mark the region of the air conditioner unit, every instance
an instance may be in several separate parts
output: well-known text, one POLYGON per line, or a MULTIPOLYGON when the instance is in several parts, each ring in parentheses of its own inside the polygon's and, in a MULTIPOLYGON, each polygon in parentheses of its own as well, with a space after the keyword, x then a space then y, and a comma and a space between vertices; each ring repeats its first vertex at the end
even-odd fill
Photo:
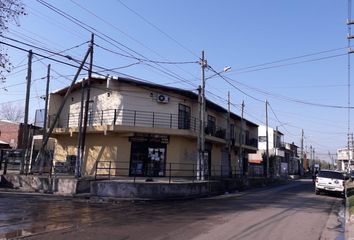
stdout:
POLYGON ((169 101, 169 96, 162 94, 157 94, 157 98, 156 99, 158 103, 168 103, 169 101))

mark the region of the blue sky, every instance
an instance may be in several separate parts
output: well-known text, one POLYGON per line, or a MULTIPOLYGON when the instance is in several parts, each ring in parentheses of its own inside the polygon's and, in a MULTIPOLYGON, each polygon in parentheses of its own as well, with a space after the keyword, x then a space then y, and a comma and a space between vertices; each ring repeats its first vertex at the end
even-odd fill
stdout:
MULTIPOLYGON (((191 90, 195 90, 200 83, 200 66, 195 63, 176 65, 158 65, 143 63, 133 59, 120 56, 104 49, 159 61, 179 61, 196 62, 203 49, 208 62, 215 70, 220 71, 226 66, 232 66, 232 71, 224 74, 234 86, 217 77, 209 79, 207 83, 207 98, 226 107, 227 91, 231 92, 232 111, 240 115, 240 102, 245 101, 245 118, 263 125, 265 121, 265 100, 270 101, 269 126, 278 127, 284 133, 286 142, 294 142, 300 146, 301 128, 305 133, 305 145, 315 147, 317 156, 326 159, 328 151, 335 154, 336 148, 346 146, 347 132, 347 109, 338 109, 297 103, 292 100, 299 100, 309 103, 342 106, 347 106, 347 27, 346 22, 348 14, 347 1, 319 0, 309 0, 286 1, 282 0, 256 1, 227 0, 209 1, 194 0, 164 1, 109 0, 101 1, 66 0, 56 1, 52 0, 47 2, 96 29, 100 36, 106 35, 115 40, 114 46, 96 35, 95 42, 101 47, 95 47, 94 63, 107 69, 111 68, 124 67, 116 71, 150 81, 191 90), (289 58, 295 59, 265 65, 261 65, 289 58)), ((55 51, 62 51, 90 40, 90 32, 76 25, 34 0, 25 0, 28 15, 20 18, 21 26, 11 25, 5 36, 46 48, 55 51)), ((38 97, 44 95, 45 85, 46 65, 51 63, 53 68, 51 90, 58 89, 69 84, 71 76, 76 70, 44 59, 33 64, 33 82, 31 96, 31 112, 43 107, 44 101, 38 97)), ((0 89, 0 104, 12 101, 23 106, 26 66, 17 67, 27 63, 26 53, 9 48, 7 49, 15 68, 7 77, 7 81, 0 89)), ((87 43, 65 53, 78 59, 83 57, 87 49, 87 43)), ((214 73, 208 70, 205 75, 209 76, 214 73)), ((30 47, 14 43, 27 49, 30 47)))

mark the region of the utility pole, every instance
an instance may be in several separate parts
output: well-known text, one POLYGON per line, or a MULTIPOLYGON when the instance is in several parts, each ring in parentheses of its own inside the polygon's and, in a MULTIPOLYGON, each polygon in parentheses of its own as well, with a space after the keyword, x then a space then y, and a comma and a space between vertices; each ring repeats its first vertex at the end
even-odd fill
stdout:
MULTIPOLYGON (((47 131, 47 114, 48 110, 49 92, 50 74, 51 65, 49 64, 47 68, 47 77, 46 86, 45 105, 44 114, 43 129, 42 146, 44 142, 45 141, 44 136, 46 135, 47 131)), ((41 174, 43 170, 44 163, 46 154, 43 155, 45 156, 39 156, 39 173, 41 174)), ((44 148, 44 152, 45 154, 45 150, 44 148)))
POLYGON ((84 115, 82 131, 82 136, 80 146, 80 158, 78 158, 76 163, 77 169, 75 172, 76 177, 81 177, 81 166, 83 161, 85 146, 86 138, 86 134, 88 119, 88 114, 90 99, 90 88, 91 90, 90 82, 92 77, 93 57, 94 36, 94 34, 91 35, 90 50, 90 60, 88 72, 88 77, 86 85, 87 90, 86 93, 86 97, 84 115))
POLYGON ((26 81, 27 79, 26 95, 25 104, 24 121, 23 126, 22 143, 22 147, 25 148, 25 152, 21 162, 20 171, 21 175, 24 171, 25 166, 28 148, 29 128, 28 124, 29 106, 30 92, 31 86, 32 66, 32 62, 33 54, 32 50, 29 50, 28 57, 28 65, 27 74, 26 81))
POLYGON ((231 131, 230 127, 231 122, 230 115, 231 110, 230 103, 230 91, 228 91, 228 106, 227 123, 227 144, 228 158, 229 176, 230 177, 232 177, 232 172, 231 155, 231 131))
POLYGON ((200 131, 199 129, 200 144, 198 154, 198 164, 199 168, 197 170, 199 174, 198 179, 199 180, 204 180, 205 168, 205 116, 206 107, 205 94, 205 69, 207 65, 207 61, 205 59, 204 55, 204 51, 202 51, 201 60, 200 59, 201 71, 201 81, 200 102, 200 131))
POLYGON ((239 160, 240 174, 244 175, 245 174, 244 170, 244 166, 243 149, 242 145, 243 143, 243 123, 244 107, 245 105, 243 100, 241 107, 241 116, 240 127, 239 144, 239 160))
POLYGON ((354 37, 352 34, 351 30, 351 26, 352 24, 353 26, 354 22, 351 17, 352 7, 352 1, 348 0, 348 9, 347 30, 347 46, 348 50, 347 61, 347 95, 348 99, 347 102, 348 106, 347 113, 347 122, 348 120, 347 126, 347 130, 348 138, 347 145, 348 165, 346 171, 351 170, 351 168, 352 154, 349 153, 353 151, 353 150, 350 145, 350 133, 352 137, 353 136, 350 132, 351 112, 351 56, 350 56, 354 51, 351 47, 351 41, 354 37))
POLYGON ((304 131, 302 128, 301 139, 301 150, 300 163, 300 167, 299 172, 300 170, 300 175, 302 174, 302 170, 300 169, 303 169, 304 165, 303 167, 304 161, 304 148, 303 150, 304 146, 304 131))
MULTIPOLYGON (((50 122, 50 127, 48 131, 44 133, 42 145, 36 157, 35 163, 36 162, 37 163, 40 157, 47 145, 49 139, 59 119, 59 117, 70 94, 79 76, 81 71, 84 66, 89 55, 91 51, 91 48, 89 48, 86 53, 71 83, 65 94, 58 110, 54 117, 53 121, 50 122)), ((52 161, 51 164, 52 166, 52 161)))
POLYGON ((49 95, 49 90, 50 78, 50 74, 51 66, 49 63, 47 70, 47 74, 46 91, 45 102, 44 117, 44 121, 43 125, 44 133, 46 133, 47 129, 47 118, 49 95))
POLYGON ((269 161, 269 141, 268 124, 268 101, 266 100, 266 129, 266 171, 267 169, 266 174, 267 179, 269 176, 269 164, 270 166, 269 161))

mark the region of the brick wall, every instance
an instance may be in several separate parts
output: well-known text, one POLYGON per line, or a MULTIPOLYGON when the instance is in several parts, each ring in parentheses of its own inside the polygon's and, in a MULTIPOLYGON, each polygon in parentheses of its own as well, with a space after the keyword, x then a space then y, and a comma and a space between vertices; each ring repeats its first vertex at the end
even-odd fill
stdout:
POLYGON ((20 133, 21 133, 20 129, 20 123, 16 123, 8 121, 4 121, 0 120, 0 140, 8 143, 12 148, 16 148, 18 147, 19 139, 21 138, 20 133))

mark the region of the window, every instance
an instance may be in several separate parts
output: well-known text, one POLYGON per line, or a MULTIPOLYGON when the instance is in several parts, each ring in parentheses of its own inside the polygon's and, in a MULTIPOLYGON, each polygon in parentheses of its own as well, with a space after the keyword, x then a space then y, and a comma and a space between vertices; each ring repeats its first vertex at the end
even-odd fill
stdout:
POLYGON ((259 136, 259 142, 266 142, 267 139, 266 136, 259 136))
POLYGON ((216 118, 214 116, 208 115, 207 124, 207 133, 213 135, 215 134, 216 126, 216 118))
POLYGON ((328 178, 337 179, 344 179, 344 175, 343 174, 339 172, 329 171, 321 171, 318 175, 318 177, 328 178))
POLYGON ((230 124, 230 139, 235 139, 235 125, 234 124, 230 124))
POLYGON ((191 110, 190 107, 187 106, 182 104, 179 104, 178 119, 178 128, 181 129, 190 129, 191 114, 191 110))

